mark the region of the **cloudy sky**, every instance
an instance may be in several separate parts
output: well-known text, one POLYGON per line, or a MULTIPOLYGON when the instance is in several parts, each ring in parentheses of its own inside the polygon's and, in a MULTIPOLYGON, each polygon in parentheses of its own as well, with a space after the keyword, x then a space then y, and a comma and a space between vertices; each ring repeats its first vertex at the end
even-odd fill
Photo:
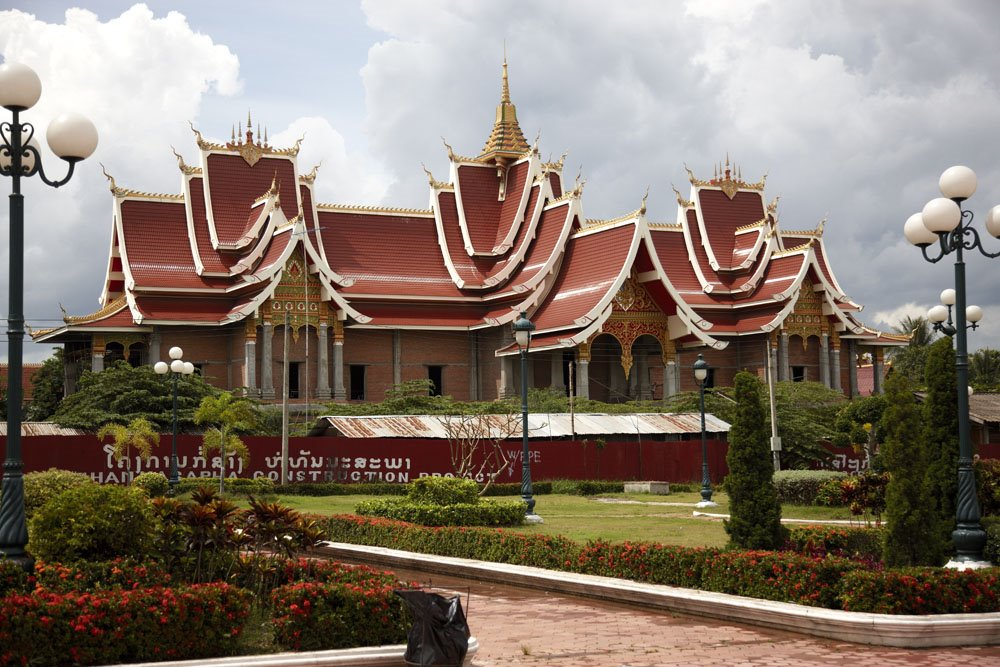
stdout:
MULTIPOLYGON (((181 182, 170 147, 197 164, 189 120, 209 139, 228 140, 232 125, 248 115, 268 129, 272 145, 288 145, 305 133, 299 164, 304 171, 322 160, 317 186, 321 202, 427 207, 428 193, 422 162, 439 177, 447 176, 442 136, 461 154, 478 154, 492 126, 505 44, 519 120, 529 141, 540 131, 542 156, 567 154, 566 178, 583 169, 586 217, 612 217, 636 208, 649 185, 649 219, 673 223, 677 211, 671 184, 687 194, 685 163, 705 179, 728 154, 749 181, 768 173, 766 197, 780 195, 779 224, 786 229, 809 229, 828 217, 825 236, 841 286, 866 309, 860 316, 867 324, 888 330, 905 314, 922 314, 954 280, 952 260, 928 265, 902 235, 903 221, 935 195, 941 170, 962 163, 979 173, 979 190, 969 203, 979 230, 989 208, 1000 202, 1000 163, 996 143, 1000 106, 999 4, 990 0, 942 2, 648 0, 612 5, 604 0, 473 2, 466 0, 294 2, 151 2, 22 0, 0 14, 0 49, 4 60, 29 63, 43 79, 42 99, 24 118, 43 130, 55 114, 66 109, 84 113, 98 125, 101 146, 67 186, 54 191, 35 181, 26 185, 25 317, 35 329, 60 323, 61 305, 72 315, 95 311, 111 239, 111 203, 101 163, 123 188, 178 193, 181 182)), ((970 336, 970 349, 1000 346, 1000 262, 975 255, 968 259, 969 300, 985 308, 984 326, 970 336)), ((50 348, 27 344, 26 361, 46 358, 50 348)), ((51 176, 60 177, 65 167, 51 155, 45 163, 51 176)), ((0 277, 2 313, 8 312, 5 270, 0 277)), ((1000 251, 1000 242, 984 234, 987 248, 1000 251)), ((0 266, 8 261, 5 239, 0 266)))

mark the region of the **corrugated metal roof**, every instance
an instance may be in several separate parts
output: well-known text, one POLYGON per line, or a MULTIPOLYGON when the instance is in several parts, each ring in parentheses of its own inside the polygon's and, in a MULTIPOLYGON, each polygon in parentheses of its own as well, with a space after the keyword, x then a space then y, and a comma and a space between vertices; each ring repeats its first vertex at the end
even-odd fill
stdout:
MULTIPOLYGON (((22 437, 39 436, 51 436, 82 435, 87 432, 73 428, 63 428, 52 422, 22 422, 21 429, 22 437)), ((0 436, 6 437, 7 433, 7 422, 0 422, 0 436)))
MULTIPOLYGON (((600 435, 635 435, 696 434, 701 432, 700 414, 694 413, 677 414, 659 413, 609 414, 591 413, 571 415, 567 413, 529 413, 528 437, 549 438, 600 435)), ((336 435, 351 438, 448 438, 448 417, 435 415, 403 416, 320 416, 309 435, 336 435)), ((706 413, 706 431, 710 433, 728 433, 729 424, 706 413)), ((482 418, 494 421, 490 426, 492 433, 502 432, 507 416, 487 415, 482 418)), ((517 414, 517 422, 510 437, 521 437, 520 416, 517 414)))

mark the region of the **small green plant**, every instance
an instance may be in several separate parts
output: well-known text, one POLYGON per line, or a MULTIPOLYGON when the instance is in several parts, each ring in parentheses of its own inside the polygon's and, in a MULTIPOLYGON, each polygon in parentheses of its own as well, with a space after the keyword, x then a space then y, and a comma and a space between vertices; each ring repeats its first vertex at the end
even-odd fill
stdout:
POLYGON ((23 479, 26 517, 29 521, 36 510, 58 495, 67 490, 81 486, 97 484, 89 476, 83 473, 72 472, 51 467, 49 470, 24 474, 23 479))
POLYGON ((473 480, 454 477, 423 477, 412 482, 409 487, 408 498, 411 502, 422 504, 440 505, 473 504, 479 499, 479 487, 473 480))
POLYGON ((142 460, 147 461, 152 454, 153 447, 159 444, 160 436, 153 424, 148 420, 142 417, 131 420, 127 425, 111 422, 103 425, 97 433, 98 440, 103 441, 110 436, 112 440, 112 455, 115 461, 119 462, 124 458, 127 470, 131 470, 131 463, 130 452, 134 448, 142 460))
POLYGON ((132 481, 131 485, 144 491, 148 497, 152 498, 165 495, 169 489, 169 483, 166 476, 162 473, 158 472, 144 472, 135 477, 132 481))
POLYGON ((814 505, 821 489, 831 480, 839 480, 846 477, 846 473, 842 472, 825 470, 782 470, 774 473, 773 480, 776 492, 780 503, 803 505, 814 505))
POLYGON ((110 560, 119 557, 143 558, 147 556, 152 545, 153 516, 145 493, 135 488, 110 485, 87 484, 67 490, 49 501, 36 511, 30 522, 28 551, 36 558, 51 562, 70 563, 80 561, 110 560))

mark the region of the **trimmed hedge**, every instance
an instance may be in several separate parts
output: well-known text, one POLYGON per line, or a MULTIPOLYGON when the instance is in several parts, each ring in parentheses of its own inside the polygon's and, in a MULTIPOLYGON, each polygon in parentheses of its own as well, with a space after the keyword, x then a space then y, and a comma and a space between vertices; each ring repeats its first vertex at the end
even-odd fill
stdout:
POLYGON ((378 646, 405 643, 412 622, 402 600, 392 593, 398 584, 371 584, 357 585, 333 583, 303 582, 280 587, 273 591, 270 599, 274 614, 272 621, 276 643, 287 649, 298 651, 340 649, 361 646, 378 646))
POLYGON ((28 595, 9 595, 0 600, 0 665, 32 664, 41 666, 74 664, 91 665, 216 657, 232 653, 249 612, 251 597, 249 592, 221 583, 175 588, 158 587, 85 593, 37 591, 28 595))
POLYGON ((410 483, 407 495, 409 502, 420 505, 466 505, 475 504, 479 498, 479 487, 475 481, 465 478, 443 477, 422 477, 410 483))
POLYGON ((995 565, 1000 565, 1000 517, 985 517, 981 519, 981 523, 987 535, 987 540, 984 549, 984 558, 990 561, 995 565))
POLYGON ((918 578, 901 571, 878 572, 869 563, 830 555, 817 557, 791 552, 734 551, 689 548, 647 543, 612 544, 596 540, 583 545, 562 537, 507 532, 496 529, 452 527, 430 528, 391 520, 350 516, 333 516, 325 522, 332 539, 343 542, 388 547, 417 552, 531 566, 758 597, 807 605, 860 611, 858 599, 865 598, 883 614, 950 613, 957 608, 986 612, 1000 611, 1000 582, 994 570, 966 572, 957 580, 952 570, 927 569, 918 578), (920 590, 929 585, 936 594, 922 597, 920 590), (921 599, 921 612, 913 612, 917 598, 921 599), (861 595, 860 589, 872 590, 861 595))
POLYGON ((523 523, 525 515, 525 505, 520 501, 506 501, 480 500, 475 503, 465 503, 445 505, 415 503, 408 498, 385 498, 363 501, 357 505, 356 512, 361 515, 393 519, 428 526, 514 526, 523 523))
POLYGON ((848 476, 844 472, 825 470, 784 470, 773 473, 773 482, 780 502, 789 504, 802 505, 815 505, 817 495, 821 487, 831 479, 840 479, 848 476))
POLYGON ((26 473, 23 477, 26 519, 30 520, 36 511, 53 498, 70 489, 86 485, 97 485, 88 475, 54 468, 43 471, 26 473))
POLYGON ((879 528, 857 527, 799 526, 790 528, 785 548, 802 554, 817 557, 828 555, 848 558, 865 562, 871 567, 881 569, 881 556, 886 530, 879 528))
POLYGON ((391 495, 395 496, 406 495, 409 487, 405 484, 378 482, 354 483, 349 484, 328 482, 320 483, 288 484, 275 485, 274 492, 279 495, 307 496, 314 497, 352 495, 391 495))
POLYGON ((589 496, 598 495, 608 493, 624 493, 624 481, 582 480, 554 480, 552 483, 552 493, 559 494, 589 496))
POLYGON ((1000 578, 995 570, 956 570, 937 568, 903 568, 883 571, 860 569, 845 573, 840 596, 843 609, 850 611, 894 614, 995 613, 1000 607, 1000 578))
MULTIPOLYGON (((268 477, 248 478, 238 478, 233 477, 224 479, 224 488, 227 493, 247 495, 275 495, 276 487, 273 481, 268 477)), ((202 487, 218 489, 218 478, 205 477, 201 478, 192 477, 178 479, 177 493, 181 494, 192 492, 202 487)))

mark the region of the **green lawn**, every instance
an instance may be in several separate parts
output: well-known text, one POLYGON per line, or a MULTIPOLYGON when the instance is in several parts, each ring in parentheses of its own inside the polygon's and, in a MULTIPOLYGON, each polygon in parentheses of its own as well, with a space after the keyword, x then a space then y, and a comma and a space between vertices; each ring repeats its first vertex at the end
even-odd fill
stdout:
MULTIPOLYGON (((557 534, 579 541, 599 538, 614 542, 626 541, 650 541, 687 546, 723 546, 727 541, 721 519, 693 516, 694 506, 700 499, 698 493, 678 493, 665 496, 642 494, 611 494, 594 498, 568 495, 538 495, 535 510, 544 520, 543 524, 521 526, 511 529, 525 533, 557 534)), ((356 504, 374 496, 331 496, 321 497, 281 496, 280 502, 305 513, 325 515, 353 513, 356 504)), ((850 512, 845 508, 788 505, 783 507, 783 517, 814 520, 851 520, 850 512)), ((728 496, 717 492, 712 496, 718 507, 698 511, 715 514, 728 514, 728 496)))

